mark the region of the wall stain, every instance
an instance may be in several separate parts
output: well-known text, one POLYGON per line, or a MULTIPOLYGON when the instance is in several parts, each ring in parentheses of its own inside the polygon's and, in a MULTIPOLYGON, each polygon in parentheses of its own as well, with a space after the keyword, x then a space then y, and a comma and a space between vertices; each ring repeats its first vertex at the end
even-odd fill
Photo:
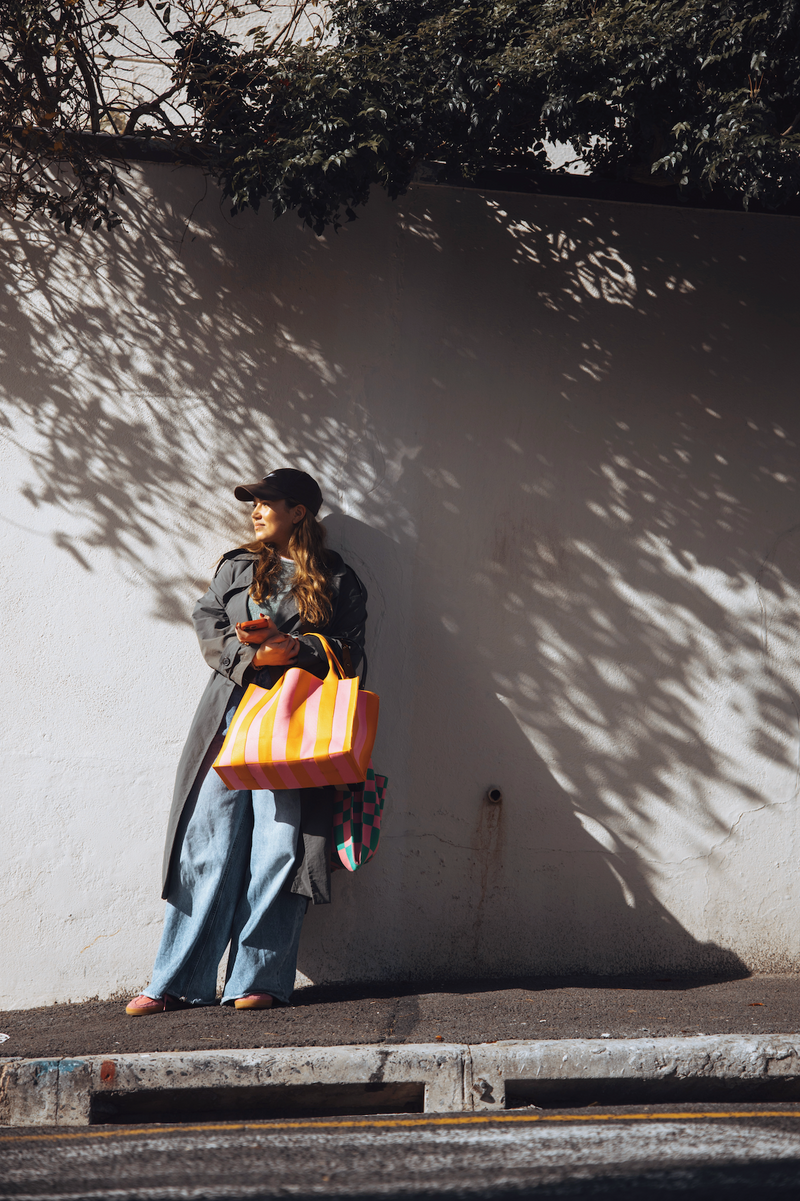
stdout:
POLYGON ((120 933, 122 928, 120 928, 111 934, 106 935, 102 934, 98 935, 92 942, 83 948, 78 954, 82 954, 93 946, 101 939, 110 938, 114 937, 120 933))
POLYGON ((473 925, 473 954, 476 966, 481 962, 480 945, 483 922, 490 885, 495 883, 503 868, 503 817, 504 803, 493 804, 482 798, 474 839, 474 844, 478 877, 478 897, 474 912, 473 925))

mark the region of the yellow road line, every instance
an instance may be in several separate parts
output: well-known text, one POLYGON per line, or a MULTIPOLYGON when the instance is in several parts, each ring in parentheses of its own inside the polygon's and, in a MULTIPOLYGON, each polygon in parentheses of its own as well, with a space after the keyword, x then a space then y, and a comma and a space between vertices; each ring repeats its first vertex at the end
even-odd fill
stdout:
MULTIPOLYGON (((775 1117, 800 1117, 800 1107, 793 1110, 773 1110, 635 1113, 629 1114, 528 1114, 462 1115, 452 1117, 318 1120, 271 1121, 267 1119, 257 1123, 207 1123, 195 1125, 174 1124, 165 1133, 235 1132, 242 1131, 301 1129, 352 1129, 361 1127, 402 1128, 425 1126, 452 1126, 512 1123, 643 1121, 666 1120, 707 1120, 775 1117)), ((49 1141, 148 1135, 162 1132, 152 1130, 151 1126, 108 1126, 80 1131, 27 1135, 1 1135, 0 1142, 49 1141)))

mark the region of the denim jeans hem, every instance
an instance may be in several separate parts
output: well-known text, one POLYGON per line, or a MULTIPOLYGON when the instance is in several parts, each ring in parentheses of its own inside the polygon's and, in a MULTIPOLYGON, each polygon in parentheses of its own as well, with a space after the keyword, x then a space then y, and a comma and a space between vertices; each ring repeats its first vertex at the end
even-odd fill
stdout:
POLYGON ((229 790, 211 767, 222 736, 235 713, 237 696, 232 696, 225 721, 208 751, 181 818, 175 842, 176 865, 165 914, 164 929, 150 984, 151 991, 183 997, 196 1006, 216 1005, 218 971, 227 943, 231 942, 223 998, 225 1003, 256 992, 268 992, 286 1002, 294 987, 298 943, 306 907, 305 899, 284 891, 295 861, 301 808, 299 790, 229 790))

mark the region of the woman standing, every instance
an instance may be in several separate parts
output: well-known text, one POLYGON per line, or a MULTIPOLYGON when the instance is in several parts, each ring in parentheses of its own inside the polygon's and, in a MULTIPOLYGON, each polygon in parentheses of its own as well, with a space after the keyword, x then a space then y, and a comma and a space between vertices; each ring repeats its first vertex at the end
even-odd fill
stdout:
POLYGON ((325 549, 325 531, 316 516, 323 502, 319 484, 305 472, 284 467, 268 474, 259 483, 235 488, 236 498, 253 504, 254 543, 224 554, 209 590, 196 604, 193 617, 200 648, 213 673, 197 709, 178 769, 164 855, 162 895, 167 902, 162 938, 149 989, 126 1005, 128 1015, 139 1016, 182 1007, 215 1004, 218 965, 230 940, 230 950, 222 1003, 245 1009, 260 1009, 287 1002, 293 989, 300 932, 308 902, 329 903, 333 788, 229 791, 211 767, 248 683, 271 688, 288 665, 300 667, 323 679, 329 667, 319 640, 301 633, 314 630, 326 636, 335 654, 358 671, 363 657, 367 592, 338 554, 325 549), (244 631, 240 624, 261 616, 271 619, 258 633, 244 631))

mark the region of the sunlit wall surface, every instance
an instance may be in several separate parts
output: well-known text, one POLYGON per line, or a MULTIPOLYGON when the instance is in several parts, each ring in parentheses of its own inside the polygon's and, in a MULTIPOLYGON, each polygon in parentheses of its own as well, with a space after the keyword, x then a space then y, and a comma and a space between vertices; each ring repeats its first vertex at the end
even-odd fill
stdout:
POLYGON ((4 648, 2 1008, 135 991, 145 985, 160 931, 159 868, 173 773, 206 674, 188 617, 223 551, 245 539, 245 508, 232 499, 232 485, 287 463, 313 470, 323 485, 330 538, 370 588, 370 681, 383 702, 375 765, 391 777, 380 855, 354 878, 335 877, 333 906, 309 911, 299 967, 314 982, 531 974, 798 970, 797 804, 800 787, 800 511, 797 504, 799 246, 796 220, 421 187, 393 205, 377 194, 357 223, 320 241, 290 218, 230 217, 195 172, 150 167, 130 181, 128 232, 61 239, 25 225, 4 228, 0 358, 4 648), (482 800, 488 784, 503 789, 499 807, 482 800))

